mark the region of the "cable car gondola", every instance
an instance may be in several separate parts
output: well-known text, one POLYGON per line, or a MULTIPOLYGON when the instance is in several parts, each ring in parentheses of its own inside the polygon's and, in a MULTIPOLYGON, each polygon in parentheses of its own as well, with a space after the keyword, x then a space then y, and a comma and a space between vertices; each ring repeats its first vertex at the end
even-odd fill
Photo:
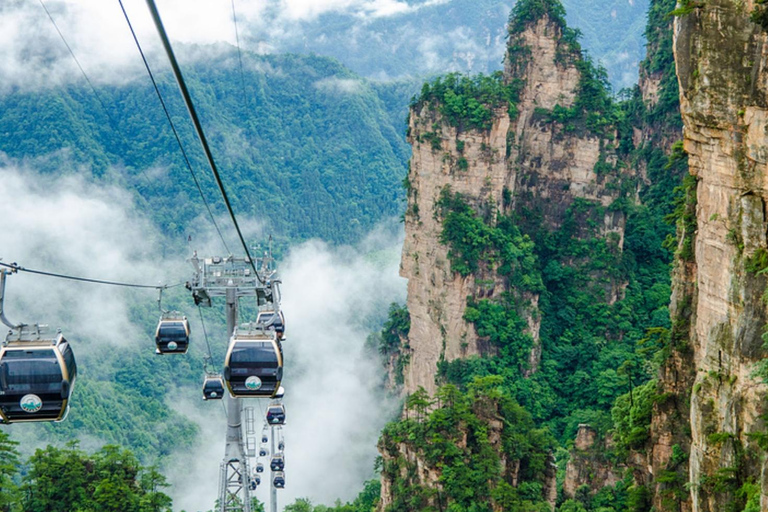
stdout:
POLYGON ((203 400, 218 400, 223 398, 224 394, 224 383, 223 378, 219 375, 206 375, 203 386, 203 400))
POLYGON ((270 404, 267 410, 266 417, 267 422, 271 425, 285 425, 285 416, 286 418, 285 408, 283 404, 270 404))
POLYGON ((264 467, 262 463, 258 463, 256 466, 256 472, 259 473, 263 473, 264 471, 264 467))
POLYGON ((283 472, 277 472, 274 477, 273 482, 274 487, 280 489, 284 488, 285 486, 285 476, 283 472))
POLYGON ((279 389, 283 374, 283 365, 282 350, 274 332, 263 329, 253 324, 246 324, 235 329, 226 355, 224 369, 224 376, 228 389, 233 397, 273 397, 279 389))
POLYGON ((160 318, 156 332, 155 338, 157 354, 182 353, 186 353, 189 345, 190 327, 186 317, 178 313, 175 312, 171 313, 164 313, 160 318))
POLYGON ((36 327, 34 331, 22 330, 11 332, 0 350, 0 415, 3 423, 46 421, 63 421, 68 413, 70 396, 76 380, 77 370, 74 354, 70 345, 60 332, 51 337, 42 335, 40 328, 36 327))
POLYGON ((283 471, 285 466, 285 460, 283 454, 276 454, 272 456, 270 463, 270 469, 274 472, 279 471, 283 471))
POLYGON ((260 447, 259 454, 260 457, 264 457, 268 455, 268 451, 267 451, 266 447, 260 447))
POLYGON ((285 325, 284 313, 281 310, 277 312, 270 310, 266 310, 258 313, 257 319, 256 323, 261 325, 268 329, 270 328, 275 330, 278 340, 282 341, 284 337, 285 325))

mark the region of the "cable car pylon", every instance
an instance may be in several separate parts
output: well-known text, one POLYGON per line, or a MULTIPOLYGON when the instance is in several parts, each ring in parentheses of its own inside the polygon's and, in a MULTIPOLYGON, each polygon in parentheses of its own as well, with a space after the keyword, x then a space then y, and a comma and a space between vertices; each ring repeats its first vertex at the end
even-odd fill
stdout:
MULTIPOLYGON (((251 512, 251 508, 249 488, 247 484, 250 473, 248 469, 248 461, 244 450, 242 428, 242 401, 227 394, 226 398, 227 408, 227 428, 225 454, 221 469, 219 502, 221 512, 251 512)), ((237 286, 226 287, 226 303, 227 335, 231 337, 237 324, 237 286)))
MULTIPOLYGON (((227 338, 233 341, 238 323, 238 299, 245 297, 254 298, 260 311, 267 310, 274 311, 274 318, 280 318, 280 281, 275 270, 271 266, 272 260, 271 255, 266 255, 259 266, 258 274, 252 270, 257 266, 249 258, 221 257, 199 258, 195 252, 190 260, 195 272, 192 280, 186 284, 198 305, 211 306, 213 297, 226 297, 227 338)), ((224 458, 220 466, 220 479, 218 512, 251 512, 251 492, 258 484, 260 477, 249 470, 249 454, 246 448, 246 429, 253 435, 253 426, 243 425, 243 409, 242 400, 226 392, 227 427, 224 458)), ((226 385, 231 390, 231 374, 240 369, 233 361, 245 363, 251 360, 249 351, 239 351, 233 356, 234 348, 230 346, 230 375, 225 374, 226 385)), ((258 327, 259 333, 267 333, 280 359, 282 351, 273 325, 258 327)), ((270 391, 269 396, 282 397, 283 391, 278 382, 275 391, 270 391)), ((272 510, 276 510, 276 498, 273 491, 272 510)))

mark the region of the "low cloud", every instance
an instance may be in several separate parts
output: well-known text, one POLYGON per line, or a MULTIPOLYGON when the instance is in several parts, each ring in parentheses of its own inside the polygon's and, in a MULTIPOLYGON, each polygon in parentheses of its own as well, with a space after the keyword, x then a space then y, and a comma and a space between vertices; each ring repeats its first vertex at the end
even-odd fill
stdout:
MULTIPOLYGON (((366 337, 384 321, 389 302, 404 300, 406 282, 398 276, 399 254, 402 243, 401 225, 395 222, 381 225, 356 247, 332 247, 320 241, 309 241, 293 248, 280 266, 287 339, 284 343, 287 422, 283 430, 286 461, 286 488, 278 493, 279 507, 305 496, 315 503, 332 504, 337 499, 352 500, 362 488, 364 481, 374 477, 373 469, 379 432, 395 412, 395 405, 385 397, 380 386, 382 369, 376 355, 365 349, 366 337)), ((170 406, 191 419, 200 427, 199 444, 188 453, 176 453, 167 466, 175 509, 197 511, 210 509, 218 493, 219 465, 224 454, 226 422, 220 402, 201 403, 175 399, 170 406)), ((255 408, 257 437, 261 433, 267 400, 245 400, 243 406, 255 408)), ((268 502, 271 475, 267 468, 255 496, 268 502)), ((266 457, 259 459, 268 469, 270 459, 266 457)), ((242 309, 240 321, 246 321, 247 312, 242 309)))
POLYGON ((365 480, 373 477, 373 463, 377 455, 376 446, 380 430, 393 413, 393 405, 382 396, 379 377, 382 371, 376 356, 364 350, 366 336, 384 320, 389 302, 404 301, 406 282, 398 276, 399 252, 402 242, 398 231, 379 229, 357 247, 334 248, 315 240, 292 249, 281 269, 288 340, 284 344, 286 361, 285 400, 288 417, 284 431, 286 446, 286 490, 281 493, 281 503, 287 504, 299 497, 309 497, 313 502, 331 504, 337 499, 352 500, 360 490, 365 480))
POLYGON ((356 94, 362 91, 362 82, 359 80, 334 77, 330 77, 319 80, 312 85, 319 90, 327 93, 338 94, 356 94))
MULTIPOLYGON (((21 168, 6 159, 0 159, 0 216, 3 220, 3 228, 0 232, 0 257, 6 263, 16 262, 26 267, 77 276, 146 284, 159 284, 169 277, 154 256, 160 253, 157 232, 146 218, 136 212, 129 194, 118 188, 89 183, 75 174, 54 176, 42 175, 28 168, 21 168)), ((7 283, 6 312, 12 322, 49 324, 54 328, 59 327, 73 339, 93 339, 118 344, 124 342, 121 333, 130 328, 128 298, 133 296, 134 290, 64 280, 24 273, 10 276, 7 283)), ((153 291, 141 291, 148 295, 154 300, 153 291)))

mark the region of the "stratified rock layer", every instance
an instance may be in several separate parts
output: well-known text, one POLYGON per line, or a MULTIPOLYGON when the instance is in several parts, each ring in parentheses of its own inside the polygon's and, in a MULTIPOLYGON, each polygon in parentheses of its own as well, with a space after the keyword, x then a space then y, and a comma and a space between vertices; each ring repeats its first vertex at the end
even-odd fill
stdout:
POLYGON ((685 149, 689 154, 690 172, 697 178, 697 227, 694 262, 690 264, 693 314, 689 339, 696 374, 690 401, 690 488, 693 512, 723 511, 736 500, 736 490, 748 479, 758 483, 761 490, 761 510, 768 510, 768 466, 754 436, 765 432, 765 384, 754 373, 757 363, 766 356, 761 337, 766 322, 765 303, 761 298, 765 289, 765 277, 754 273, 766 246, 766 198, 768 194, 768 114, 766 98, 768 84, 766 36, 761 27, 749 20, 754 3, 731 0, 710 0, 696 4, 691 12, 675 19, 675 51, 681 95, 681 110, 685 127, 685 149))
MULTIPOLYGON (((442 224, 434 206, 445 186, 469 198, 477 210, 489 214, 532 211, 540 212, 544 227, 555 228, 561 225, 566 211, 576 198, 583 198, 604 206, 610 205, 619 193, 593 170, 601 157, 610 165, 617 160, 611 144, 588 132, 568 133, 557 123, 545 121, 541 112, 558 106, 569 107, 575 100, 581 75, 576 63, 581 57, 561 41, 562 28, 545 14, 513 36, 509 44, 517 50, 506 58, 504 81, 524 81, 515 117, 511 118, 505 107, 495 112, 490 129, 462 131, 451 125, 430 105, 419 104, 411 110, 409 130, 413 153, 408 179, 411 186, 405 220, 406 236, 402 253, 401 275, 409 280, 407 308, 411 315, 410 346, 410 363, 405 370, 405 392, 410 393, 422 386, 431 394, 436 390, 437 363, 486 352, 491 350, 463 318, 467 297, 496 297, 507 289, 502 279, 491 268, 463 277, 451 270, 447 247, 439 242, 442 224), (467 162, 459 167, 460 158, 467 162)), ((540 359, 538 297, 530 293, 526 298, 528 329, 534 341, 527 372, 534 372, 540 359)), ((619 248, 623 242, 624 216, 620 211, 604 215, 602 234, 615 233, 619 248)), ((609 295, 620 294, 620 284, 616 283, 609 295)))

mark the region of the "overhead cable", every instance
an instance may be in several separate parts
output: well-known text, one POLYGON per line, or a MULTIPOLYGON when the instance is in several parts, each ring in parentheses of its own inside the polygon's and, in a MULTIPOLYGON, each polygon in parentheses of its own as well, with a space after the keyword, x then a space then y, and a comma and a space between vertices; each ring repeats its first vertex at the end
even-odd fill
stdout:
POLYGON ((211 345, 210 345, 207 333, 205 326, 202 309, 198 304, 198 309, 205 341, 207 346, 208 354, 208 358, 213 365, 213 359, 211 345))
POLYGON ((14 263, 9 264, 0 262, 0 266, 8 268, 15 272, 23 272, 59 278, 84 282, 99 284, 134 288, 153 289, 167 289, 179 286, 185 283, 179 283, 171 285, 148 285, 113 281, 80 277, 26 268, 14 263))
MULTIPOLYGON (((129 146, 127 139, 119 129, 116 122, 113 118, 84 69, 55 20, 43 1, 39 0, 39 2, 63 42, 87 83, 90 87, 94 96, 101 107, 109 122, 110 127, 120 138, 125 148, 129 146)), ((141 174, 143 175, 148 185, 151 185, 149 178, 143 169, 140 169, 141 174)))
POLYGON ((260 283, 265 284, 258 272, 243 235, 228 197, 198 116, 182 74, 156 6, 154 0, 146 0, 148 6, 168 57, 175 77, 195 128, 212 171, 245 253, 256 276, 260 283))
POLYGON ((119 0, 120 6, 139 52, 152 83, 157 96, 170 126, 187 167, 193 179, 212 222, 227 253, 231 254, 225 240, 213 214, 209 204, 205 197, 199 182, 190 162, 168 110, 150 67, 123 4, 123 0, 119 0))

